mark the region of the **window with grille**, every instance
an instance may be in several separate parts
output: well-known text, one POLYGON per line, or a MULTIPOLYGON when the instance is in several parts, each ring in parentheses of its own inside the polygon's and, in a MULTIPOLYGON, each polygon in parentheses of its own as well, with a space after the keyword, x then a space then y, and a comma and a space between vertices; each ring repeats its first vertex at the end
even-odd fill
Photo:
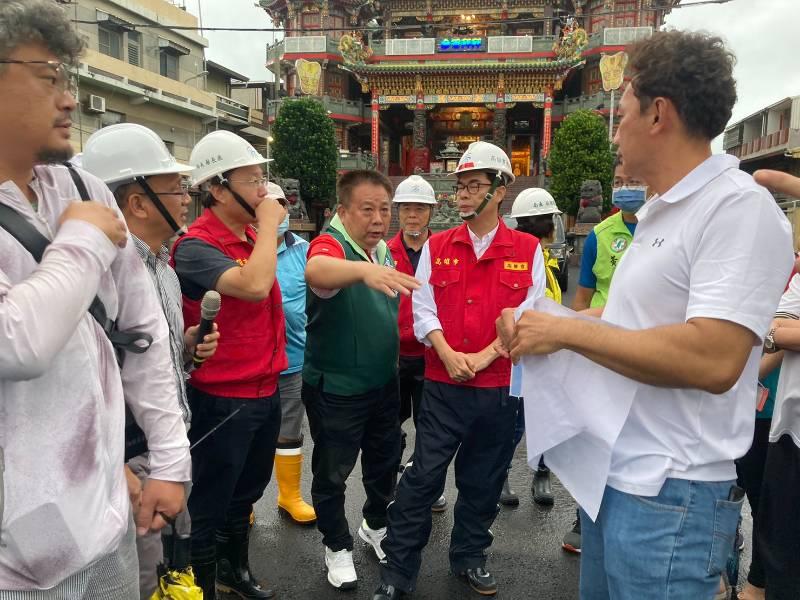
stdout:
POLYGON ((99 50, 101 53, 118 59, 122 58, 121 52, 122 44, 122 34, 118 29, 104 26, 102 24, 98 26, 99 50))
POLYGON ((160 74, 171 79, 178 80, 178 69, 179 57, 173 53, 162 51, 160 55, 160 74))
POLYGON ((130 65, 141 66, 141 37, 139 33, 131 31, 127 35, 128 54, 127 58, 130 65))
POLYGON ((106 110, 106 112, 100 115, 100 126, 101 128, 126 122, 125 114, 121 113, 111 110, 106 110))

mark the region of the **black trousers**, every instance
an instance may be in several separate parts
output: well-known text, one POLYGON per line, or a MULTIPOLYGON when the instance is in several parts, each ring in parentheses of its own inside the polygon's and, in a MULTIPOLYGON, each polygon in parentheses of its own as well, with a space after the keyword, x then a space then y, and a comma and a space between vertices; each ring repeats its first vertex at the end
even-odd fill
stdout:
POLYGON ((766 600, 797 600, 800 596, 800 512, 800 450, 790 435, 785 434, 776 442, 769 444, 757 520, 755 545, 759 546, 766 578, 766 600))
POLYGON ((400 452, 399 402, 397 380, 393 379, 385 386, 360 395, 342 396, 326 393, 320 388, 303 383, 302 395, 314 444, 312 459, 313 482, 311 492, 319 530, 323 536, 323 544, 333 551, 353 548, 353 540, 344 511, 346 482, 361 451, 362 482, 367 496, 362 512, 368 526, 374 529, 385 527, 387 523, 386 510, 394 491, 400 452))
POLYGON ((425 361, 423 356, 417 357, 408 357, 400 356, 399 365, 398 379, 400 399, 400 423, 402 424, 412 416, 416 427, 417 418, 419 411, 423 393, 424 383, 425 361))
POLYGON ((217 531, 239 533, 247 530, 252 505, 260 499, 271 478, 276 444, 281 422, 281 405, 278 391, 266 398, 250 399, 227 398, 209 395, 188 385, 187 393, 193 417, 188 439, 193 444, 237 410, 242 409, 200 443, 192 452, 192 492, 187 502, 192 524, 192 561, 198 563, 208 562, 215 558, 215 540, 217 531))
MULTIPOLYGON (((753 539, 757 539, 757 518, 766 459, 769 442, 771 419, 756 419, 752 444, 746 455, 736 461, 737 479, 737 484, 745 490, 751 509, 754 533, 753 539)), ((765 588, 765 575, 759 545, 754 543, 752 550, 752 558, 747 580, 751 585, 761 588, 765 588)))
MULTIPOLYGON (((424 386, 424 380, 425 362, 424 357, 408 357, 400 356, 398 377, 400 400, 400 413, 399 420, 401 425, 412 416, 416 428, 424 386)), ((407 433, 401 430, 401 440, 400 461, 403 462, 403 457, 407 444, 407 433)), ((409 460, 413 460, 412 456, 409 460)))
POLYGON ((387 556, 387 564, 382 566, 383 581, 407 592, 413 591, 421 562, 421 551, 428 542, 432 525, 431 507, 444 490, 447 468, 455 456, 455 474, 458 496, 454 509, 454 525, 451 536, 449 557, 451 568, 455 573, 485 565, 485 550, 493 543, 489 529, 497 514, 497 504, 513 450, 513 437, 516 419, 518 399, 509 397, 508 388, 476 388, 426 381, 418 422, 413 466, 404 472, 397 489, 395 501, 389 508, 389 530, 382 546, 387 556))

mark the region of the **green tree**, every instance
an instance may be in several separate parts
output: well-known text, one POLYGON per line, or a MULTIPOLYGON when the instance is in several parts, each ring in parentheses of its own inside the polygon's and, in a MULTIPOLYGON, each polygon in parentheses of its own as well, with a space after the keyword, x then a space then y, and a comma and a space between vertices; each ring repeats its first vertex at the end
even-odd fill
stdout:
POLYGON ((599 180, 603 186, 604 212, 610 209, 611 188, 613 179, 613 169, 614 155, 608 140, 608 130, 604 119, 596 113, 586 110, 579 110, 566 118, 555 133, 549 157, 549 165, 552 175, 550 190, 561 210, 569 215, 576 215, 579 207, 581 185, 584 180, 599 180))
POLYGON ((308 98, 296 99, 287 99, 283 101, 273 129, 274 140, 273 144, 274 170, 280 177, 297 179, 300 183, 300 192, 312 219, 316 222, 319 230, 323 220, 323 210, 335 204, 335 187, 336 183, 338 152, 333 123, 321 102, 308 98))

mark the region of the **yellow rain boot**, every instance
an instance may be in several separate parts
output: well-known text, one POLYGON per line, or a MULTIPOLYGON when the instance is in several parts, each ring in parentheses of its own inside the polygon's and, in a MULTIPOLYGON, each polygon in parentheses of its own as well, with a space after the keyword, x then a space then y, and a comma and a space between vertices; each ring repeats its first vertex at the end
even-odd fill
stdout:
POLYGON ((275 473, 279 490, 278 499, 278 507, 289 515, 291 519, 300 524, 312 524, 317 520, 314 508, 303 500, 300 493, 300 484, 303 458, 300 447, 296 449, 279 449, 275 456, 275 473), (293 454, 285 454, 285 452, 297 452, 293 454))

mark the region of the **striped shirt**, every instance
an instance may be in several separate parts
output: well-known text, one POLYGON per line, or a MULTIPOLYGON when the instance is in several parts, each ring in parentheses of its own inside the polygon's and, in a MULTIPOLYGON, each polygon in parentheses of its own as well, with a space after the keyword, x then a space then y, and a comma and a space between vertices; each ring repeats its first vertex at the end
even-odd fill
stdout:
POLYGON ((187 374, 184 368, 184 324, 182 310, 182 299, 180 286, 176 273, 169 264, 169 252, 166 246, 162 246, 157 255, 152 252, 148 245, 131 233, 137 251, 145 266, 152 280, 169 328, 171 358, 176 380, 179 401, 184 421, 189 424, 191 416, 186 394, 186 384, 187 374))

